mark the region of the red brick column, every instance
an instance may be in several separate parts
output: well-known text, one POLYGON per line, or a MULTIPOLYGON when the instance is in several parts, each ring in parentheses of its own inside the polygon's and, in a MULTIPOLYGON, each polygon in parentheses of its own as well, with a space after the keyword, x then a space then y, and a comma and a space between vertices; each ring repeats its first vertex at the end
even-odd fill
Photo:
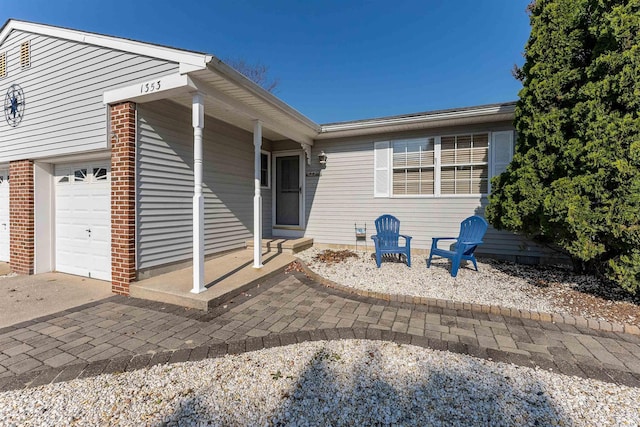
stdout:
POLYGON ((136 130, 135 115, 136 107, 135 103, 127 102, 110 106, 111 133, 111 240, 112 289, 113 293, 129 295, 129 284, 136 279, 135 260, 135 152, 136 130))
POLYGON ((9 183, 10 199, 10 268, 14 273, 30 275, 34 273, 34 166, 32 160, 22 160, 10 162, 9 173, 10 179, 9 183))

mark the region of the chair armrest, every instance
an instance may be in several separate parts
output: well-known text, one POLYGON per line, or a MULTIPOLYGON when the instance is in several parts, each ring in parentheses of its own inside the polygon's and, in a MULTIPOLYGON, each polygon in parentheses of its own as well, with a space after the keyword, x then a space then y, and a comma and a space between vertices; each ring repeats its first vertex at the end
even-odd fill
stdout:
POLYGON ((458 243, 460 244, 469 245, 478 245, 483 244, 483 241, 462 241, 458 243))
POLYGON ((404 238, 406 242, 409 242, 412 238, 412 236, 404 235, 400 234, 399 236, 404 238))
POLYGON ((440 240, 457 240, 457 237, 434 237, 436 238, 432 238, 432 242, 435 243, 439 241, 440 240))

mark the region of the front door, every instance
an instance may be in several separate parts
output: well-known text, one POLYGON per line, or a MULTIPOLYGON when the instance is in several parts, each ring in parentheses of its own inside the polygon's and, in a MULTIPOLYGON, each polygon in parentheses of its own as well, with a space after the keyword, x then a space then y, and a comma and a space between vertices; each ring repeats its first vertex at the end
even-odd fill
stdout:
POLYGON ((276 231, 281 230, 301 231, 303 228, 303 194, 304 170, 303 155, 296 153, 274 153, 274 163, 275 167, 274 182, 274 234, 286 235, 289 234, 276 231))

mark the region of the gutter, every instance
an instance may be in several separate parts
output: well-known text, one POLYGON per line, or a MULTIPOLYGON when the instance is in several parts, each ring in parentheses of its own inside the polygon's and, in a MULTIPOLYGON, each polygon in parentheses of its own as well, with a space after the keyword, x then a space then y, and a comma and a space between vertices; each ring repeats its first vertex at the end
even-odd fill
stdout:
POLYGON ((515 101, 514 103, 496 104, 458 109, 442 110, 438 111, 421 113, 412 115, 385 117, 374 119, 321 125, 321 133, 327 133, 354 130, 360 130, 379 127, 404 125, 427 122, 468 118, 490 115, 503 114, 513 114, 515 110, 515 101))

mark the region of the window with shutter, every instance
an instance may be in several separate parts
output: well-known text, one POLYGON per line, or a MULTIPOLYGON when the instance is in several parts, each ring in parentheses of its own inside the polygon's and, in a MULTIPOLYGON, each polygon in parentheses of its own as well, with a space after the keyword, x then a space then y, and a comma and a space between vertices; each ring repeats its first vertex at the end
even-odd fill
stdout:
POLYGON ((474 195, 488 194, 490 177, 505 170, 513 155, 513 131, 491 133, 474 133, 436 137, 407 139, 375 143, 375 197, 406 196, 474 195))

